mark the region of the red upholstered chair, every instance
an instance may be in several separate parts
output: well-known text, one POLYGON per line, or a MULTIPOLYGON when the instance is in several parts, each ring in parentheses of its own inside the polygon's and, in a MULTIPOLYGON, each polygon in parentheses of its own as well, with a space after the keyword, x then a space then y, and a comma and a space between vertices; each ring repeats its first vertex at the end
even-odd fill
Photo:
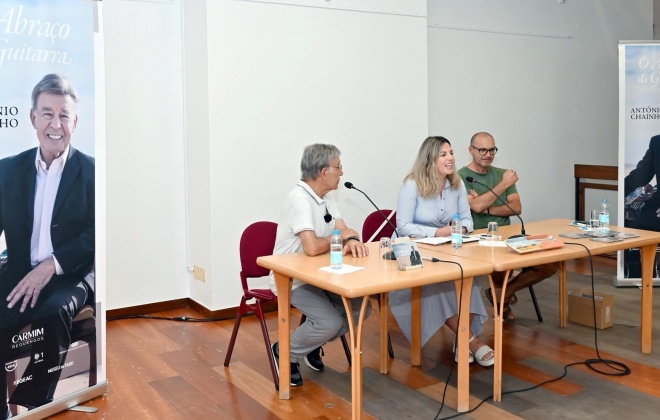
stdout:
MULTIPOLYGON (((385 220, 382 214, 379 211, 375 211, 368 215, 363 224, 362 233, 363 242, 369 242, 376 241, 383 237, 386 237, 390 238, 394 232, 393 228, 385 220)), ((387 209, 381 210, 387 219, 396 227, 396 211, 387 209)))
MULTIPOLYGON (((259 320, 275 386, 279 390, 279 380, 275 363, 271 350, 271 343, 263 311, 263 305, 267 302, 277 302, 277 296, 269 289, 254 289, 249 287, 248 279, 268 276, 271 271, 258 265, 256 261, 258 257, 272 255, 276 238, 277 223, 268 221, 260 221, 252 224, 245 229, 240 240, 240 247, 241 269, 240 276, 243 292, 243 296, 240 303, 225 360, 224 366, 229 366, 235 342, 242 317, 250 312, 254 313, 259 320), (255 303, 247 303, 253 299, 255 303)), ((346 337, 342 335, 341 340, 350 366, 351 363, 351 354, 346 337)), ((301 324, 306 320, 302 315, 301 324)))
MULTIPOLYGON (((387 209, 383 209, 382 213, 375 211, 368 215, 363 224, 362 233, 362 238, 365 243, 368 242, 378 241, 383 237, 390 238, 394 232, 392 225, 396 228, 396 211, 387 209), (388 223, 385 219, 386 217, 392 224, 388 223)), ((388 348, 389 356, 393 358, 394 354, 389 333, 388 331, 388 348)), ((381 302, 378 298, 379 309, 381 306, 381 302)), ((387 314, 381 314, 381 316, 387 316, 387 314)))

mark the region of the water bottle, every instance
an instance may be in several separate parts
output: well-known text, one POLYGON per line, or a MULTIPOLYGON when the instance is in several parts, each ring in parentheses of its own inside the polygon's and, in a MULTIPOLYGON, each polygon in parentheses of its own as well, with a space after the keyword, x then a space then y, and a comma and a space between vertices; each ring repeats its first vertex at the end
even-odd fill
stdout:
POLYGON ((342 251, 343 249, 343 244, 340 232, 340 230, 334 230, 331 239, 330 251, 331 259, 331 269, 342 269, 343 259, 342 251))
POLYGON ((461 223, 460 214, 456 214, 451 224, 451 240, 452 248, 458 249, 462 247, 462 227, 461 223))
POLYGON ((602 233, 606 233, 609 229, 609 204, 606 198, 604 198, 601 204, 599 214, 599 227, 602 233))

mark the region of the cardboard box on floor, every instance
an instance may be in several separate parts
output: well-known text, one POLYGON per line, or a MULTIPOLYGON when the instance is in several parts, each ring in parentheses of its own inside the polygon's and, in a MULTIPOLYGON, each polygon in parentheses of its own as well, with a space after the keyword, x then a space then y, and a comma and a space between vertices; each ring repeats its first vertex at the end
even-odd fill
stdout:
MULTIPOLYGON (((568 317, 569 321, 592 327, 594 326, 594 316, 591 289, 573 289, 568 292, 568 317)), ((614 302, 615 296, 605 293, 595 292, 596 328, 603 329, 613 326, 614 322, 613 316, 614 302)))

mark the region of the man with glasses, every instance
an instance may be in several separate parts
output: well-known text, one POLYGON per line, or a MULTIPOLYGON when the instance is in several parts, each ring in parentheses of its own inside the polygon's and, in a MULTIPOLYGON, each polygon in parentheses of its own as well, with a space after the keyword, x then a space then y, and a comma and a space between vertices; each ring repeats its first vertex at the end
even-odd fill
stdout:
MULTIPOLYGON (((301 253, 312 256, 328 253, 333 230, 340 230, 344 245, 343 255, 350 253, 355 257, 366 257, 369 249, 360 240, 357 232, 347 227, 330 192, 338 188, 340 178, 343 174, 339 150, 336 146, 327 144, 314 144, 307 146, 304 150, 301 162, 301 179, 286 197, 277 230, 274 254, 301 253)), ((301 386, 303 382, 299 369, 298 361, 302 358, 309 367, 316 371, 322 371, 324 367, 321 357, 324 344, 346 334, 349 330, 345 308, 339 295, 293 279, 291 297, 291 304, 306 315, 306 321, 291 334, 290 344, 291 354, 291 386, 301 386)), ((362 299, 353 299, 352 304, 355 321, 357 325, 362 299)), ((279 342, 272 345, 272 351, 279 372, 279 342)), ((270 288, 277 294, 274 277, 271 271, 270 278, 270 288)), ((371 309, 370 305, 367 309, 367 317, 371 309)))
MULTIPOLYGON (((489 222, 495 221, 500 225, 510 225, 510 217, 522 212, 521 200, 515 185, 519 178, 517 172, 511 169, 504 169, 492 166, 495 155, 498 151, 493 136, 485 132, 480 132, 473 135, 468 150, 472 157, 472 162, 458 171, 461 176, 468 191, 468 198, 474 223, 474 229, 486 228, 489 222), (498 197, 487 189, 484 185, 490 187, 502 200, 506 200, 508 207, 502 203, 498 197), (476 182, 467 182, 467 177, 472 177, 476 182)), ((516 291, 530 286, 553 275, 559 268, 558 262, 524 268, 520 273, 509 281, 504 299, 504 308, 503 319, 510 321, 516 320, 508 305, 517 303, 516 291)), ((498 296, 501 291, 505 272, 494 272, 492 276, 498 296)), ((486 296, 492 304, 491 290, 486 289, 486 296)))

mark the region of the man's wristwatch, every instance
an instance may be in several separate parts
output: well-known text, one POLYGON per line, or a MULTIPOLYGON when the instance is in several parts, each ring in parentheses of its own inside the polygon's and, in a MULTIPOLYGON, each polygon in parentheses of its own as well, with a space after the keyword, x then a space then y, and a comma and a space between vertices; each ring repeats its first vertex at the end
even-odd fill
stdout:
POLYGON ((360 241, 359 237, 355 236, 352 236, 348 238, 344 241, 344 244, 346 244, 351 240, 355 240, 359 242, 360 242, 360 241))

